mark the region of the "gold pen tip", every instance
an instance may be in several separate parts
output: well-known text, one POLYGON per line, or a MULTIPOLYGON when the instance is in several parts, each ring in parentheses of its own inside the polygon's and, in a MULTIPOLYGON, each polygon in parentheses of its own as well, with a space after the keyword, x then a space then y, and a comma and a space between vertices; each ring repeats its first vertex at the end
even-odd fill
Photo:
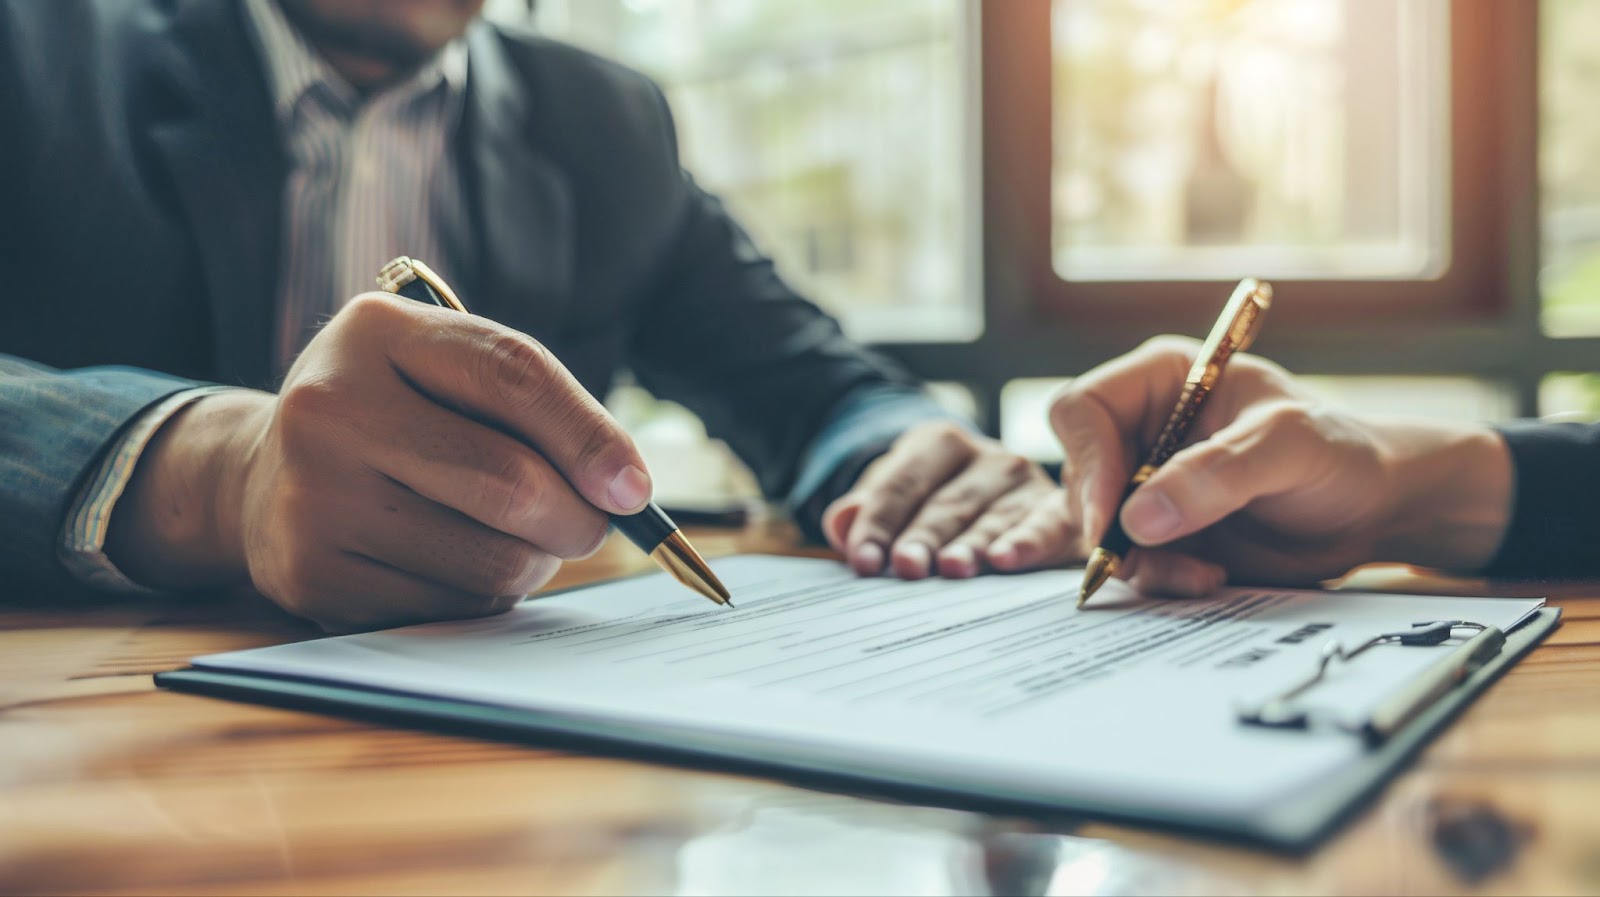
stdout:
POLYGON ((705 597, 720 605, 731 605, 731 595, 703 558, 687 540, 680 531, 674 530, 651 553, 651 557, 681 583, 705 597))
POLYGON ((1089 598, 1102 587, 1107 580, 1115 573, 1119 563, 1119 558, 1102 548, 1096 548, 1089 559, 1080 591, 1077 607, 1082 608, 1089 598))

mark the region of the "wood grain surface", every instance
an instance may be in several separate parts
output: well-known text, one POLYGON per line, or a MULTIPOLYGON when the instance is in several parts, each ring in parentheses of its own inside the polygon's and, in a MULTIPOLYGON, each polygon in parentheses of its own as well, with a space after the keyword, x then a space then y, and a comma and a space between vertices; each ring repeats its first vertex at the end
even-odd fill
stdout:
MULTIPOLYGON (((990 816, 813 792, 769 782, 417 732, 155 690, 149 674, 182 666, 193 655, 312 637, 317 632, 256 599, 131 601, 58 609, 0 609, 0 894, 791 894, 1309 894, 1600 893, 1600 585, 1516 586, 1503 593, 1548 594, 1565 612, 1565 625, 1481 699, 1350 824, 1311 856, 1296 858, 1130 828, 990 816)), ((695 531, 693 540, 709 556, 745 551, 792 551, 795 536, 780 524, 758 524, 739 532, 695 531)), ((597 557, 567 567, 555 585, 570 585, 644 570, 649 562, 615 538, 597 557)), ((1347 586, 1494 595, 1483 583, 1449 581, 1388 569, 1363 571, 1347 586)))

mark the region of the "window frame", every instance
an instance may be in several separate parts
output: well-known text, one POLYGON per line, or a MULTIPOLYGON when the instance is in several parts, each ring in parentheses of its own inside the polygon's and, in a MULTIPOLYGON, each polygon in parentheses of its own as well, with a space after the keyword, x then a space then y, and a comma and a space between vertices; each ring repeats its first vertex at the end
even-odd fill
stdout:
MULTIPOLYGON (((1432 279, 1389 281, 1273 279, 1280 300, 1256 350, 1300 373, 1331 375, 1467 375, 1508 384, 1520 415, 1535 415, 1540 380, 1552 370, 1600 370, 1600 338, 1551 338, 1539 324, 1538 4, 1450 0, 1450 260, 1439 276, 1432 279)), ((1000 389, 1014 378, 1072 376, 1125 352, 1159 331, 1203 335, 1233 284, 1213 281, 1065 282, 1054 270, 1050 235, 1051 119, 1051 0, 974 0, 979 36, 969 64, 980 86, 981 145, 983 332, 975 342, 881 344, 878 348, 923 375, 962 382, 974 390, 985 430, 998 433, 1000 389)))

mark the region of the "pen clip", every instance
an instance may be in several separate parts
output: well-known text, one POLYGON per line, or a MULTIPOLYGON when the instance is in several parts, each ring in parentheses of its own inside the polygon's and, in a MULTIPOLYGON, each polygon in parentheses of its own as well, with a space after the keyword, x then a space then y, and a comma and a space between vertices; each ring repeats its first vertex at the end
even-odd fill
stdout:
POLYGON ((1272 286, 1254 278, 1245 278, 1238 283, 1196 357, 1187 379, 1189 383, 1202 384, 1208 388, 1220 377, 1223 366, 1234 353, 1247 350, 1258 333, 1272 299, 1272 286))
POLYGON ((469 311, 445 281, 422 261, 406 256, 399 256, 383 266, 377 277, 377 282, 381 290, 410 298, 405 288, 414 283, 419 283, 427 288, 428 299, 439 305, 465 313, 469 311))
POLYGON ((1226 338, 1231 344, 1234 352, 1247 351, 1259 333, 1267 310, 1271 305, 1272 289, 1270 284, 1247 277, 1236 289, 1236 295, 1242 293, 1239 304, 1228 326, 1226 338))

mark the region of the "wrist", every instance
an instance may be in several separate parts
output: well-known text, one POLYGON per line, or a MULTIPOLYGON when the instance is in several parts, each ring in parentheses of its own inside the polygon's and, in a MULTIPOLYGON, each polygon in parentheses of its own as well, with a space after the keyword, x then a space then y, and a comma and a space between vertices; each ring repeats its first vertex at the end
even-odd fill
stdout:
POLYGON ((175 414, 158 429, 140 456, 126 490, 111 517, 106 540, 106 556, 135 582, 156 589, 181 590, 230 586, 248 581, 241 531, 241 512, 246 471, 271 407, 271 395, 241 388, 203 396, 175 414))
POLYGON ((1502 541, 1511 513, 1513 478, 1510 453, 1501 435, 1484 426, 1409 421, 1378 424, 1380 449, 1388 474, 1384 480, 1390 499, 1386 525, 1380 528, 1378 559, 1458 572, 1476 572, 1492 559, 1502 541))

